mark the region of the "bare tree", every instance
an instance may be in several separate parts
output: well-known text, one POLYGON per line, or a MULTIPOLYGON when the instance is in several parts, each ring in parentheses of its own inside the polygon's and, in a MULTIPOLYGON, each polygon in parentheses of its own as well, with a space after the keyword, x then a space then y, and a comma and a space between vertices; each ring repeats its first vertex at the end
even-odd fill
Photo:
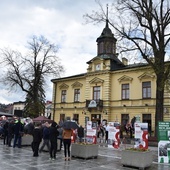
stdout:
MULTIPOLYGON (((111 26, 115 29, 117 38, 120 42, 121 46, 120 52, 132 52, 137 51, 137 55, 145 60, 151 67, 156 75, 157 79, 156 84, 156 102, 155 125, 155 132, 157 132, 158 121, 163 121, 164 90, 165 84, 168 77, 170 70, 170 66, 166 64, 166 56, 168 55, 170 36, 170 11, 169 0, 118 0, 113 2, 111 9, 109 13, 109 22, 111 26)), ((86 14, 85 17, 88 23, 90 21, 97 22, 106 21, 107 17, 107 13, 105 13, 101 4, 100 1, 96 1, 99 5, 101 10, 96 12, 94 10, 92 14, 86 14)), ((154 134, 157 136, 157 133, 154 134)))
POLYGON ((55 76, 59 77, 64 70, 63 66, 60 64, 60 60, 56 55, 58 48, 56 45, 52 44, 45 38, 43 36, 39 37, 34 36, 30 42, 28 42, 28 53, 23 56, 20 52, 7 49, 1 49, 3 58, 1 64, 5 64, 6 71, 1 81, 7 85, 10 89, 19 88, 26 93, 26 108, 27 114, 33 116, 37 116, 40 114, 44 113, 45 95, 44 87, 46 78, 51 75, 55 75, 55 76))

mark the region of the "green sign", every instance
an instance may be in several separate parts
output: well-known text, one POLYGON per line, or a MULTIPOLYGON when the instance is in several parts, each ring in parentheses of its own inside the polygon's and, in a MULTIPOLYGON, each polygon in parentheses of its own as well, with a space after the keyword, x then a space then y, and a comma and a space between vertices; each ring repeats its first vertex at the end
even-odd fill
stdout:
POLYGON ((164 141, 169 140, 170 140, 170 122, 158 122, 158 141, 162 140, 166 140, 164 141))

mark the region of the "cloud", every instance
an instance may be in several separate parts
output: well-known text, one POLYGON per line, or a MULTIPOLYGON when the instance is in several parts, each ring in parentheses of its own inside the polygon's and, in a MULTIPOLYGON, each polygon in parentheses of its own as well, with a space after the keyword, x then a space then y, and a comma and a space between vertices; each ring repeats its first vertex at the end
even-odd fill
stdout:
POLYGON ((25 96, 23 92, 18 92, 20 93, 16 92, 12 92, 5 89, 5 87, 1 86, 0 85, 1 90, 0 91, 1 95, 0 96, 0 103, 5 104, 9 104, 14 102, 23 101, 25 100, 25 96))
MULTIPOLYGON (((9 47, 12 49, 17 50, 21 52, 25 52, 27 48, 27 43, 31 38, 34 35, 38 36, 41 35, 45 36, 51 42, 57 44, 60 48, 58 52, 58 56, 61 60, 61 64, 64 66, 66 71, 64 76, 74 75, 86 72, 87 66, 86 62, 97 55, 97 45, 96 40, 100 35, 105 24, 96 26, 91 24, 82 24, 86 22, 83 18, 84 13, 91 13, 92 10, 96 10, 99 6, 92 0, 81 1, 79 0, 40 0, 16 0, 12 1, 10 0, 6 0, 1 2, 0 11, 0 31, 1 35, 0 42, 0 48, 9 47)), ((24 96, 21 92, 17 94, 13 92, 8 95, 6 90, 4 90, 2 94, 0 99, 0 103, 16 102, 22 99, 25 100, 24 96)), ((50 84, 47 91, 47 100, 52 100, 52 82, 48 80, 47 84, 50 84)), ((2 85, 0 85, 1 89, 7 89, 2 85)), ((102 1, 106 4, 108 2, 102 1)))

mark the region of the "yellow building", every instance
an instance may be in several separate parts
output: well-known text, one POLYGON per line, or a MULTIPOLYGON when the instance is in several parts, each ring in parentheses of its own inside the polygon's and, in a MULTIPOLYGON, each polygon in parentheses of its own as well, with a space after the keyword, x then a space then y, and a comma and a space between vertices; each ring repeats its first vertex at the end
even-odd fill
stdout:
MULTIPOLYGON (((128 64, 128 60, 124 58, 120 61, 116 52, 116 40, 111 30, 108 25, 108 21, 106 21, 106 25, 101 34, 97 40, 97 56, 87 62, 88 66, 86 73, 51 80, 53 83, 53 117, 56 122, 62 121, 66 119, 75 120, 80 124, 84 126, 86 121, 89 120, 100 123, 104 120, 109 122, 112 121, 117 121, 124 125, 134 117, 134 116, 140 119, 141 122, 148 122, 151 126, 154 132, 155 120, 156 87, 156 76, 146 63, 128 64)), ((170 97, 167 92, 165 95, 164 108, 165 112, 164 116, 164 120, 170 120, 169 109, 169 101, 170 97)))

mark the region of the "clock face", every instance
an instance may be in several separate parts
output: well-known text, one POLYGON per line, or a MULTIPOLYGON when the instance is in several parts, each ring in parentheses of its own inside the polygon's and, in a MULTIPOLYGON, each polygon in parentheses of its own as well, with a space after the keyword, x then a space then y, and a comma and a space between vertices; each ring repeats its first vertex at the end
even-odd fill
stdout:
POLYGON ((96 70, 100 70, 100 64, 97 64, 96 66, 96 70))

